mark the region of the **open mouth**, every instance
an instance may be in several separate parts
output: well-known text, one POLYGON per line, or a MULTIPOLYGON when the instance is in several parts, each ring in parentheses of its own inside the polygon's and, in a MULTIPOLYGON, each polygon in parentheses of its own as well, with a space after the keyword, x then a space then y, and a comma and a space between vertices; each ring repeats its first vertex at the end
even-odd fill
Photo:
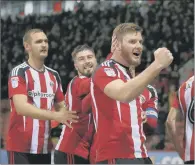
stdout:
POLYGON ((41 50, 41 53, 46 53, 48 51, 46 50, 41 50))
POLYGON ((86 66, 85 65, 84 69, 89 69, 93 68, 93 65, 88 66, 90 65, 86 66))
POLYGON ((138 57, 139 55, 140 57, 140 53, 133 53, 134 55, 138 57))

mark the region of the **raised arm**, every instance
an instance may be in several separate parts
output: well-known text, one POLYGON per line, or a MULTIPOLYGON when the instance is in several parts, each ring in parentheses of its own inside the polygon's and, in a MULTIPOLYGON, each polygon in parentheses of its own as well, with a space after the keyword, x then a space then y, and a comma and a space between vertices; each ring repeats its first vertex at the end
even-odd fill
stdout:
POLYGON ((167 48, 160 48, 155 51, 155 61, 147 68, 144 71, 134 78, 129 80, 130 81, 124 82, 120 79, 116 79, 107 84, 103 90, 106 95, 113 99, 124 102, 129 102, 131 101, 141 94, 144 89, 155 77, 159 75, 160 71, 170 65, 173 59, 172 55, 167 48))

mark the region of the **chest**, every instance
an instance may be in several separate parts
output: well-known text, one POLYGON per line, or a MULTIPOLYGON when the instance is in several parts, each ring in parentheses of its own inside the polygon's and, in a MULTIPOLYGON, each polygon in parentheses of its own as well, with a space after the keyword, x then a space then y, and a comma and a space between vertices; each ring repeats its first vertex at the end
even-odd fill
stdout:
POLYGON ((57 90, 57 82, 54 76, 53 77, 48 74, 50 73, 41 73, 29 70, 25 73, 26 85, 27 90, 28 94, 29 97, 36 98, 49 98, 53 99, 57 90))

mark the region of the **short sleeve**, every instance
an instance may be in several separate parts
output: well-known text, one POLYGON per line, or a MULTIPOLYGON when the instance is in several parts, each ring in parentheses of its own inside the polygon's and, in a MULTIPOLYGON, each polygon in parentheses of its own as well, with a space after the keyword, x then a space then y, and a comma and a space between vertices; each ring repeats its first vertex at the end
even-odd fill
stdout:
POLYGON ((77 84, 78 84, 77 87, 77 93, 79 97, 87 94, 90 92, 90 80, 92 79, 88 78, 81 78, 77 79, 79 80, 77 84))
POLYGON ((95 72, 92 78, 92 82, 103 91, 104 91, 105 86, 111 82, 115 80, 119 79, 117 74, 117 70, 115 68, 106 66, 102 66, 98 68, 95 72))
POLYGON ((27 89, 26 85, 25 74, 23 70, 23 68, 21 68, 17 70, 17 73, 15 68, 15 70, 13 69, 10 73, 8 81, 8 92, 9 98, 12 98, 14 95, 19 94, 27 95, 27 89))
POLYGON ((55 97, 55 102, 57 103, 61 102, 65 100, 64 97, 62 86, 60 77, 58 73, 57 72, 57 76, 56 74, 57 78, 56 76, 57 80, 58 86, 55 97))
POLYGON ((145 106, 145 108, 152 108, 157 111, 158 111, 158 95, 156 90, 153 86, 149 85, 148 84, 147 89, 149 93, 149 98, 146 103, 145 101, 145 104, 147 104, 142 106, 145 106))

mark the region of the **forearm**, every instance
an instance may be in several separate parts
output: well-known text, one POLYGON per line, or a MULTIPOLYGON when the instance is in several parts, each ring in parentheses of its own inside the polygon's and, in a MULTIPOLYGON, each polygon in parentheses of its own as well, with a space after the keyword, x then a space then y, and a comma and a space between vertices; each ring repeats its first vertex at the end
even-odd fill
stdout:
POLYGON ((168 135, 173 143, 176 151, 179 153, 180 157, 182 157, 183 150, 182 141, 178 138, 180 134, 178 130, 178 128, 176 128, 176 121, 171 121, 173 122, 167 121, 166 126, 167 124, 167 131, 168 135))
POLYGON ((161 67, 156 64, 158 63, 153 62, 149 67, 144 70, 144 71, 134 78, 130 80, 120 89, 121 93, 122 94, 124 98, 123 99, 124 101, 129 102, 131 101, 141 94, 145 87, 157 76, 158 76, 162 68, 161 67))
POLYGON ((42 109, 40 109, 28 103, 25 103, 23 104, 17 108, 16 109, 16 110, 19 115, 32 117, 32 118, 44 120, 53 120, 54 118, 54 113, 56 113, 48 110, 42 109))

